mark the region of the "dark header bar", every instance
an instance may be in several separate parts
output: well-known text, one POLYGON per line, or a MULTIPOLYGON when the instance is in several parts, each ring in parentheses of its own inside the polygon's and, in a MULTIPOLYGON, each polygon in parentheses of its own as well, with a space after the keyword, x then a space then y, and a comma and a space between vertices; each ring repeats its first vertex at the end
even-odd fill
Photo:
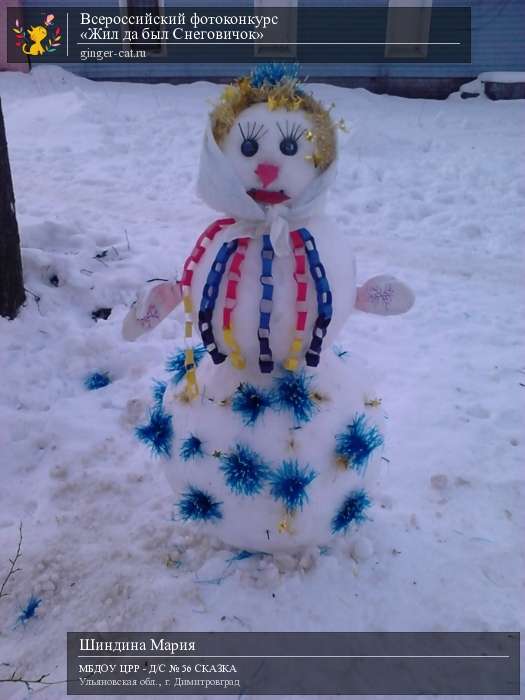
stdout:
POLYGON ((8 62, 61 63, 75 62, 204 63, 251 63, 277 60, 309 63, 470 63, 470 7, 354 7, 248 8, 217 7, 159 8, 154 10, 107 7, 86 7, 63 7, 56 9, 45 7, 8 8, 6 27, 2 30, 7 37, 8 62))
POLYGON ((319 694, 372 695, 407 694, 458 695, 519 695, 519 633, 164 633, 116 633, 100 634, 68 632, 68 695, 128 694, 132 695, 221 694, 281 694, 304 695, 319 694))

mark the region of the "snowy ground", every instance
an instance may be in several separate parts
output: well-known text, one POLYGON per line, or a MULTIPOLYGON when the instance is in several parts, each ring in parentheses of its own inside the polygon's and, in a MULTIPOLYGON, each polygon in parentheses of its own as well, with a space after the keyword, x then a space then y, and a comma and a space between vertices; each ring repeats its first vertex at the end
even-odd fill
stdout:
MULTIPOLYGON (((132 432, 148 405, 152 377, 161 375, 165 356, 178 345, 181 318, 175 315, 142 341, 129 345, 120 339, 120 324, 139 284, 152 277, 174 277, 196 236, 214 216, 195 198, 194 183, 205 115, 219 88, 203 83, 177 87, 92 83, 47 66, 28 75, 0 74, 0 92, 5 115, 21 233, 28 302, 15 322, 0 319, 0 436, 2 472, 0 514, 0 580, 16 547, 19 521, 23 521, 22 569, 11 581, 9 598, 0 599, 0 664, 0 679, 15 670, 32 679, 48 672, 52 681, 65 679, 65 631, 419 630, 521 630, 523 618, 523 405, 525 374, 523 295, 523 224, 525 217, 523 102, 409 100, 326 86, 313 89, 352 125, 351 136, 342 135, 340 175, 329 206, 355 247, 360 281, 375 273, 390 272, 409 282, 417 293, 417 305, 407 316, 385 319, 356 314, 346 327, 340 344, 366 357, 379 374, 390 421, 381 499, 356 543, 344 540, 324 556, 252 558, 226 565, 235 552, 195 535, 184 535, 171 520, 172 498, 160 468, 155 470, 132 432), (82 386, 86 374, 107 369, 114 383, 90 393, 82 386), (17 618, 32 593, 42 600, 34 618, 17 626, 17 618), (111 317, 95 322, 90 314, 99 307, 112 307, 111 317)), ((23 685, 0 685, 0 697, 19 700, 29 695, 23 685)), ((45 699, 65 698, 64 684, 42 690, 45 699)))

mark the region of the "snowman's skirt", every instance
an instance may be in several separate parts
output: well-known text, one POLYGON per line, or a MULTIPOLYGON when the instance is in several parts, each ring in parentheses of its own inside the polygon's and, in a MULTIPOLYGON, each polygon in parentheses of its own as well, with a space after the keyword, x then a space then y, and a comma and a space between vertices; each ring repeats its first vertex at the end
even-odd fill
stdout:
POLYGON ((363 365, 351 356, 338 357, 328 349, 319 367, 296 373, 278 371, 271 375, 241 372, 226 365, 214 366, 207 356, 198 368, 200 396, 189 404, 180 399, 183 383, 169 386, 164 398, 162 410, 172 416, 173 436, 170 456, 162 459, 167 477, 175 494, 174 518, 190 527, 204 529, 231 545, 248 550, 271 552, 327 543, 332 537, 352 533, 369 516, 370 485, 376 476, 383 445, 384 409, 363 365))

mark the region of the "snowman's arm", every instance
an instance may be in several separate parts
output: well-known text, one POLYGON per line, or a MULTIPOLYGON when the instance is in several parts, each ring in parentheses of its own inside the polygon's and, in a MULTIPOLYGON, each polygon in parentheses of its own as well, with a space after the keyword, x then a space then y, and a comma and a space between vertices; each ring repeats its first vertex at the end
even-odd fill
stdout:
POLYGON ((233 218, 215 220, 199 237, 190 255, 186 261, 180 281, 168 282, 144 287, 140 292, 136 301, 132 306, 123 322, 122 333, 124 339, 132 341, 141 335, 157 326, 183 299, 182 286, 190 286, 193 270, 199 263, 206 252, 208 245, 223 228, 236 222, 233 218))
POLYGON ((391 276, 385 275, 378 275, 367 280, 362 286, 357 288, 355 307, 363 312, 381 315, 393 315, 402 314, 408 311, 413 305, 415 300, 415 296, 412 290, 402 282, 391 276))
POLYGON ((125 340, 132 341, 154 328, 175 309, 182 299, 180 283, 176 282, 163 282, 159 284, 150 283, 141 289, 136 300, 130 309, 123 322, 122 329, 122 335, 125 340))

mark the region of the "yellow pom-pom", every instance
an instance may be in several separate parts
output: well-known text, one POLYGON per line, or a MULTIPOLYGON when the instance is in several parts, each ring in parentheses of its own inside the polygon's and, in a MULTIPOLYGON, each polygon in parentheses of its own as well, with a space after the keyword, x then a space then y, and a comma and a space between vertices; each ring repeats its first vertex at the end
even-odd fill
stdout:
POLYGON ((372 399, 365 399, 364 404, 367 407, 371 407, 376 408, 380 406, 381 406, 382 400, 381 398, 376 398, 372 399))
POLYGON ((341 456, 337 456, 335 460, 335 462, 338 468, 342 470, 346 470, 349 466, 348 461, 345 457, 341 456))
POLYGON ((289 520, 287 519, 282 519, 278 524, 278 525, 277 529, 279 534, 292 534, 291 525, 289 520))

